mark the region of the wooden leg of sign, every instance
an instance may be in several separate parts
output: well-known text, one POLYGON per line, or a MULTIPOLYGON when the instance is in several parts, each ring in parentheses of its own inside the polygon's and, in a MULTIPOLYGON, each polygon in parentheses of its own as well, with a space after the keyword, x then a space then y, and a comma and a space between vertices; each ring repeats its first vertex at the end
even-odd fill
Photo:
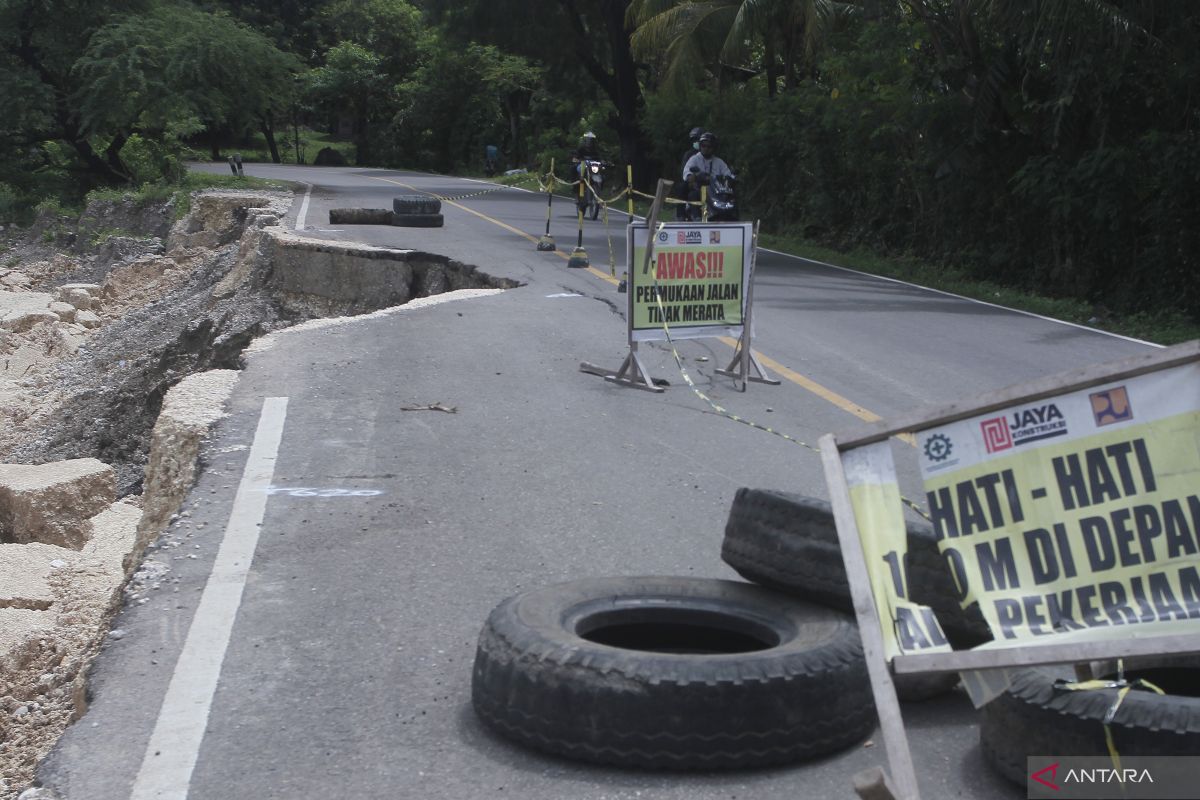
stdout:
POLYGON ((725 370, 719 369, 715 373, 741 380, 741 390, 745 392, 748 381, 780 386, 780 381, 771 377, 753 352, 751 345, 754 275, 756 268, 758 233, 759 226, 756 221, 754 228, 750 263, 748 267, 750 273, 746 295, 745 310, 742 335, 739 339, 733 359, 725 370), (749 374, 752 368, 755 374, 749 374))
POLYGON ((881 729, 892 777, 896 788, 893 793, 896 800, 919 800, 919 789, 911 754, 884 644, 879 616, 876 609, 869 574, 837 442, 833 434, 827 434, 819 440, 820 450, 854 609, 857 620, 881 729))
POLYGON ((745 380, 772 385, 780 385, 781 381, 771 377, 751 349, 742 346, 747 334, 744 333, 738 344, 734 357, 727 368, 714 370, 718 374, 743 380, 743 385, 745 380), (754 374, 749 374, 752 368, 754 374))
POLYGON ((891 783, 886 774, 879 766, 860 771, 853 776, 853 786, 856 793, 861 800, 898 800, 891 783))
POLYGON ((581 362, 580 371, 600 376, 606 380, 617 384, 654 392, 661 393, 665 391, 664 386, 669 385, 667 381, 660 379, 653 379, 639 357, 637 351, 637 343, 633 342, 629 353, 619 369, 615 371, 606 369, 586 362, 581 362))

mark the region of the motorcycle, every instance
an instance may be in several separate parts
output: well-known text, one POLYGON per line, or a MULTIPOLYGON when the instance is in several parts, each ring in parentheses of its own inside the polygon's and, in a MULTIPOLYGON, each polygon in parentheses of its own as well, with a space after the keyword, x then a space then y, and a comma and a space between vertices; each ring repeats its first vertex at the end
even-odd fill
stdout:
POLYGON ((709 185, 708 198, 709 210, 708 217, 709 221, 738 221, 738 210, 734 190, 736 175, 720 175, 713 178, 709 185))
POLYGON ((609 164, 598 159, 585 158, 579 164, 579 171, 580 179, 585 182, 583 196, 577 200, 578 209, 585 216, 589 216, 593 221, 598 218, 601 206, 598 196, 603 187, 605 173, 605 169, 609 164))
MULTIPOLYGON (((734 175, 720 175, 712 176, 693 167, 692 171, 697 185, 707 186, 707 221, 738 221, 739 217, 734 190, 736 179, 734 175)), ((685 216, 693 219, 699 214, 693 209, 685 216)))

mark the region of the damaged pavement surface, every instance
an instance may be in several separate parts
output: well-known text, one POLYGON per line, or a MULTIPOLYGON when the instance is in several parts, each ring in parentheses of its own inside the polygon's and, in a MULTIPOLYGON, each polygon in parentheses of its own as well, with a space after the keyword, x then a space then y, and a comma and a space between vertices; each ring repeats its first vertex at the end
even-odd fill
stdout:
MULTIPOLYGON (((88 680, 90 706, 37 770, 46 798, 125 799, 154 753, 146 750, 166 689, 179 669, 178 656, 221 543, 266 398, 287 398, 286 418, 257 547, 187 790, 188 798, 399 797, 459 798, 489 796, 610 798, 851 797, 849 774, 884 760, 881 749, 868 743, 832 758, 784 769, 714 775, 660 774, 596 768, 539 756, 502 742, 481 729, 469 706, 470 671, 476 636, 489 611, 503 598, 527 588, 585 576, 653 574, 735 577, 719 560, 721 534, 731 499, 740 485, 825 495, 819 460, 794 445, 721 418, 683 387, 668 349, 648 346, 641 351, 652 375, 673 381, 665 396, 629 391, 577 371, 581 360, 616 368, 627 353, 621 294, 591 271, 566 269, 564 259, 532 249, 545 220, 545 197, 508 190, 445 206, 446 228, 427 230, 368 227, 338 231, 326 223, 329 206, 386 207, 393 196, 417 190, 460 196, 474 185, 436 176, 368 170, 264 169, 261 174, 315 183, 303 234, 324 240, 334 261, 349 240, 437 255, 451 262, 474 265, 504 292, 455 293, 346 320, 315 320, 270 333, 250 347, 210 435, 198 444, 200 468, 176 515, 165 517, 88 680)), ((848 303, 864 308, 894 307, 896 289, 814 268, 810 314, 768 305, 786 292, 787 270, 763 273, 759 349, 800 341, 814 353, 804 367, 848 392, 877 383, 866 404, 883 415, 906 411, 917 397, 1012 383, 1026 359, 1043 372, 1136 347, 1081 335, 1068 347, 1027 318, 1003 319, 994 312, 958 311, 978 335, 999 342, 996 326, 1010 326, 1027 349, 998 377, 980 363, 878 379, 895 354, 832 358, 829 341, 844 349, 881 317, 855 317, 852 327, 794 333, 781 327, 848 303)), ((921 730, 915 759, 934 796, 1014 798, 1021 795, 988 770, 978 752, 976 718, 964 696, 953 695, 905 709, 909 725, 921 730)), ((739 392, 712 371, 728 362, 732 351, 714 339, 679 343, 689 373, 715 401, 744 417, 774 424, 807 441, 854 422, 847 413, 788 384, 739 392)), ((296 283, 250 274, 280 290, 272 311, 285 323, 332 309, 306 294, 316 285, 293 273, 296 283)), ((592 256, 607 251, 600 225, 587 225, 592 256)), ((940 296, 922 310, 933 323, 946 319, 940 296)), ((298 200, 274 227, 290 230, 297 224, 298 200)), ((566 242, 565 212, 556 206, 555 233, 566 242)), ((231 254, 224 275, 237 274, 238 255, 231 254)), ((277 326, 268 317, 254 336, 277 326)))

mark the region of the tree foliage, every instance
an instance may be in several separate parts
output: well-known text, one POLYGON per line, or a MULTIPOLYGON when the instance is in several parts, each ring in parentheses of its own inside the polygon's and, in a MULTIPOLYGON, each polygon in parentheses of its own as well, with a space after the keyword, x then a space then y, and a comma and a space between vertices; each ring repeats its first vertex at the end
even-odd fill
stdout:
POLYGON ((86 183, 138 180, 169 170, 184 140, 218 147, 260 133, 272 147, 276 123, 351 131, 358 162, 442 170, 477 169, 486 143, 503 146, 512 165, 544 168, 551 156, 561 158, 583 130, 596 129, 607 152, 633 167, 639 185, 675 172, 686 131, 697 124, 721 134, 722 154, 741 174, 741 200, 748 212, 821 243, 909 254, 1024 288, 1087 298, 1115 310, 1200 309, 1200 102, 1200 8, 1177 0, 316 0, 198 0, 79 0, 0 0, 0 151, 4 204, 33 180, 62 184, 83 171, 86 183))

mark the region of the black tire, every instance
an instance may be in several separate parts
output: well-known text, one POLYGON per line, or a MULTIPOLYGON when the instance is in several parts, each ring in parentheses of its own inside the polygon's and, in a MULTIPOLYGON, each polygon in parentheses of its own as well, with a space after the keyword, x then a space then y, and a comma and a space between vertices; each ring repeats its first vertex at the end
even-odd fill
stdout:
MULTIPOLYGON (((738 490, 731 506, 722 547, 722 559, 750 581, 849 612, 852 604, 831 507, 827 501, 786 492, 744 488, 738 490)), ((949 640, 957 648, 974 646, 993 638, 976 604, 964 609, 959 604, 957 590, 939 552, 931 525, 922 522, 908 524, 907 572, 913 601, 933 608, 949 640)))
POLYGON ((600 211, 600 202, 593 196, 589 201, 590 217, 593 221, 598 219, 600 211))
POLYGON ((405 227, 443 227, 444 223, 443 215, 439 213, 423 214, 412 214, 395 214, 392 221, 392 226, 405 227))
POLYGON ((393 198, 393 210, 396 215, 432 215, 441 213, 441 199, 422 195, 406 195, 393 198))
MULTIPOLYGON (((1118 689, 1068 691, 1054 688, 1055 678, 1073 679, 1070 665, 1020 669, 1010 689, 984 707, 980 735, 981 749, 986 759, 1001 775, 1021 786, 1027 785, 1027 757, 1038 755, 1069 756, 1108 756, 1103 719, 1116 700, 1118 689)), ((1200 697, 1196 696, 1200 681, 1200 659, 1192 658, 1158 660, 1160 666, 1129 670, 1125 677, 1131 681, 1141 676, 1165 691, 1166 695, 1135 689, 1127 693, 1110 726, 1115 747, 1120 756, 1193 756, 1200 752, 1200 697)))
POLYGON ((833 752, 861 741, 875 726, 874 706, 857 629, 848 616, 742 583, 688 577, 591 578, 535 590, 505 600, 491 614, 480 635, 473 673, 473 703, 478 716, 496 732, 536 749, 586 761, 647 768, 710 770, 785 763, 833 752))
POLYGON ((356 208, 343 208, 339 209, 330 209, 329 214, 330 224, 363 224, 390 225, 393 221, 393 212, 386 209, 356 208))

